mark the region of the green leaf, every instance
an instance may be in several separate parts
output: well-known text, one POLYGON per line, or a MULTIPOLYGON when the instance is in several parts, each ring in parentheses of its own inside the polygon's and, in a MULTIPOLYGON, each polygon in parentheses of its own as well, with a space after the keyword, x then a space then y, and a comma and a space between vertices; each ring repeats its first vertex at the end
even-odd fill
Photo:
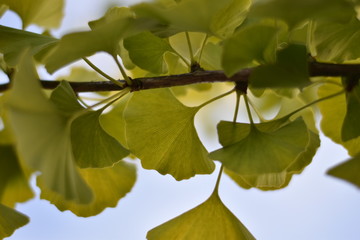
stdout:
POLYGON ((128 155, 129 153, 117 140, 105 132, 100 123, 99 118, 104 109, 103 108, 96 111, 91 111, 83 108, 79 103, 76 96, 68 82, 62 81, 60 85, 54 90, 51 96, 51 99, 64 116, 71 122, 71 140, 72 148, 76 163, 79 167, 84 168, 92 167, 93 168, 99 168, 112 166, 112 165, 128 155))
POLYGON ((47 187, 58 193, 63 195, 66 199, 73 200, 80 203, 89 203, 92 199, 92 195, 91 191, 80 176, 75 166, 70 137, 70 126, 54 105, 44 95, 41 89, 35 69, 30 57, 26 54, 22 59, 12 82, 12 87, 7 96, 5 104, 7 108, 9 122, 13 131, 17 144, 17 149, 20 155, 27 165, 34 170, 40 171, 45 183, 47 187))
POLYGON ((129 35, 130 28, 131 23, 130 19, 119 18, 110 22, 97 27, 91 31, 79 32, 68 34, 62 37, 59 43, 55 48, 44 60, 46 63, 46 68, 49 73, 53 73, 60 68, 74 61, 101 51, 105 51, 112 55, 116 55, 119 47, 119 41, 123 38, 129 35))
POLYGON ((249 80, 251 87, 256 88, 284 88, 293 87, 302 88, 311 83, 309 79, 308 66, 308 56, 306 46, 302 45, 295 45, 293 44, 282 50, 277 53, 277 59, 276 63, 257 67, 252 73, 249 80))
POLYGON ((120 199, 124 197, 129 192, 130 192, 136 180, 136 170, 135 165, 121 161, 113 166, 108 168, 86 169, 81 169, 80 173, 87 183, 92 189, 94 193, 94 201, 89 204, 78 204, 72 201, 69 201, 65 199, 60 195, 46 188, 43 183, 41 178, 38 178, 37 184, 42 191, 40 197, 49 201, 53 204, 61 211, 69 210, 78 216, 83 217, 87 217, 96 215, 102 212, 106 208, 111 207, 115 207, 120 199))
POLYGON ((225 0, 221 1, 213 0, 185 0, 187 1, 182 1, 177 4, 168 2, 165 4, 158 1, 147 3, 142 3, 131 7, 139 18, 148 18, 157 20, 159 24, 166 27, 170 35, 179 32, 187 31, 192 32, 202 32, 224 38, 232 34, 235 29, 243 22, 250 4, 250 0, 225 0))
POLYGON ((360 174, 359 176, 360 168, 360 156, 358 155, 334 167, 327 172, 331 176, 339 178, 353 184, 359 188, 360 188, 360 174))
POLYGON ((11 236, 15 230, 25 225, 29 222, 29 218, 26 216, 12 209, 5 206, 0 203, 0 239, 11 236))
POLYGON ((306 125, 301 117, 289 123, 284 123, 284 119, 279 119, 265 123, 255 124, 254 125, 248 124, 227 122, 221 121, 218 126, 218 131, 220 142, 224 147, 211 153, 210 157, 221 161, 225 167, 236 173, 244 175, 257 175, 273 173, 280 173, 284 171, 293 163, 294 163, 300 154, 305 151, 309 140, 309 136, 306 125))
POLYGON ((68 75, 64 76, 61 76, 56 79, 61 80, 65 80, 71 82, 71 81, 75 82, 79 82, 98 81, 103 81, 104 79, 96 72, 83 67, 73 67, 68 75))
POLYGON ((18 159, 16 155, 15 150, 12 145, 0 145, 0 202, 8 206, 14 207, 15 204, 19 202, 25 202, 33 197, 33 193, 29 186, 27 177, 21 167, 18 159))
POLYGON ((146 169, 154 169, 163 174, 171 174, 175 179, 180 180, 189 178, 197 174, 209 174, 214 170, 215 164, 207 157, 208 153, 198 137, 194 124, 194 117, 199 108, 193 107, 186 107, 176 99, 169 89, 156 89, 134 93, 129 101, 124 113, 126 124, 126 134, 128 146, 131 152, 141 160, 142 166, 146 169))
POLYGON ((147 240, 183 240, 188 239, 197 240, 201 240, 205 239, 210 240, 226 239, 233 240, 246 240, 255 239, 247 229, 223 203, 217 193, 215 191, 205 202, 175 218, 149 231, 147 235, 147 240))
POLYGON ((0 4, 0 19, 3 15, 9 8, 8 6, 4 4, 0 4))
POLYGON ((286 0, 270 0, 268 1, 256 1, 253 5, 249 14, 250 18, 263 18, 278 19, 286 22, 290 29, 292 29, 300 26, 308 20, 315 18, 318 19, 334 19, 338 21, 349 19, 349 13, 354 12, 353 5, 346 1, 340 0, 294 0, 290 1, 286 0))
POLYGON ((274 62, 275 60, 276 44, 276 37, 279 31, 276 27, 266 24, 255 24, 242 28, 234 34, 234 35, 224 42, 224 46, 222 60, 222 66, 226 74, 230 76, 244 68, 251 67, 255 65, 274 62))
POLYGON ((164 54, 167 52, 174 52, 168 41, 160 38, 149 32, 143 32, 125 39, 124 42, 124 46, 129 52, 130 59, 138 66, 153 73, 159 74, 167 72, 166 66, 164 60, 164 54))
POLYGON ((62 0, 0 0, 0 4, 4 4, 8 6, 12 10, 16 12, 21 18, 23 22, 23 28, 25 28, 31 24, 35 24, 42 27, 49 28, 56 28, 60 26, 61 21, 63 17, 64 1, 62 0))
POLYGON ((341 132, 342 141, 344 141, 344 142, 349 140, 354 139, 360 136, 360 124, 359 126, 360 118, 360 87, 358 83, 351 91, 346 94, 346 100, 347 104, 346 113, 342 127, 341 132))
POLYGON ((128 18, 134 18, 134 14, 131 10, 130 8, 124 7, 113 7, 108 9, 104 16, 97 20, 88 22, 91 29, 101 28, 103 26, 119 19, 124 19, 124 20, 128 18))
MULTIPOLYGON (((360 153, 359 144, 360 146, 360 137, 355 138, 344 142, 342 139, 342 130, 347 110, 347 104, 345 94, 338 96, 319 103, 318 105, 322 116, 321 123, 321 129, 324 134, 335 142, 340 144, 346 148, 350 156, 354 156, 360 153)), ((343 90, 340 79, 332 79, 340 85, 330 83, 322 85, 319 89, 319 97, 325 97, 333 94, 343 90)), ((357 123, 355 127, 358 125, 357 123)))
MULTIPOLYGON (((77 118, 72 122, 71 131, 71 137, 74 155, 77 165, 82 168, 101 168, 111 166, 129 154, 129 151, 122 146, 117 140, 105 132, 100 124, 99 119, 103 109, 96 111, 90 111, 77 118)), ((119 124, 114 122, 111 124, 119 124)))
POLYGON ((333 21, 323 21, 315 22, 313 29, 313 35, 311 44, 316 49, 314 54, 319 60, 326 61, 342 62, 346 61, 353 60, 360 58, 360 51, 357 46, 360 39, 360 21, 355 17, 350 21, 345 23, 333 21))
POLYGON ((25 49, 29 48, 32 55, 34 55, 44 50, 49 49, 55 45, 58 40, 52 37, 25 31, 7 27, 3 26, 0 26, 0 50, 4 55, 5 60, 9 65, 14 66, 18 63, 22 53, 25 49))

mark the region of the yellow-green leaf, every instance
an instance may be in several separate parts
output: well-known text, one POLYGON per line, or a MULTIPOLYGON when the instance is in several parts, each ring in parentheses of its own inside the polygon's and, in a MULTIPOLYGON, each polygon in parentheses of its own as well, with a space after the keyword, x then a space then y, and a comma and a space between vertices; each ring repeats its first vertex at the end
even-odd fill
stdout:
POLYGON ((197 134, 194 124, 194 117, 199 108, 195 107, 186 107, 176 99, 169 89, 157 89, 155 90, 148 90, 134 93, 129 101, 124 113, 126 124, 126 135, 128 146, 131 152, 140 159, 143 167, 147 169, 154 169, 163 174, 171 174, 175 179, 180 180, 189 178, 197 174, 209 174, 214 170, 215 164, 208 157, 207 151, 201 142, 197 134))
POLYGON ((351 183, 360 188, 360 157, 359 155, 352 158, 334 167, 327 172, 330 175, 341 179, 351 183))
POLYGON ((44 50, 50 49, 52 47, 57 43, 58 39, 48 36, 43 35, 21 30, 16 29, 3 26, 0 26, 0 52, 4 55, 4 59, 8 65, 15 66, 18 62, 21 56, 24 49, 29 48, 32 55, 34 55, 44 50))
POLYGON ((66 120, 59 112, 53 103, 47 99, 41 89, 34 65, 29 55, 25 54, 22 59, 12 82, 11 90, 9 92, 5 103, 7 108, 9 123, 10 124, 16 139, 18 152, 27 165, 34 170, 40 171, 45 183, 47 187, 62 195, 67 199, 82 203, 89 203, 92 199, 92 195, 91 191, 79 174, 75 166, 70 137, 70 126, 66 120))
POLYGON ((130 192, 136 180, 136 170, 135 165, 121 161, 120 162, 111 167, 106 168, 88 169, 80 169, 80 173, 88 185, 92 188, 94 195, 94 201, 88 204, 78 204, 72 201, 69 201, 65 199, 60 195, 50 190, 42 183, 42 179, 39 177, 37 183, 42 191, 40 197, 49 201, 53 204, 61 211, 69 210, 78 216, 87 217, 96 215, 102 212, 105 208, 112 207, 116 207, 118 201, 122 198, 129 192, 130 192))
POLYGON ((0 203, 0 239, 11 236, 15 230, 25 225, 29 222, 29 218, 13 209, 9 208, 5 206, 0 203))
POLYGON ((33 197, 33 193, 29 186, 27 177, 22 169, 20 165, 19 160, 16 155, 15 150, 12 145, 0 145, 0 203, 13 208, 15 204, 19 202, 25 202, 33 197))
POLYGON ((286 170, 291 164, 295 162, 298 156, 305 150, 309 140, 309 136, 306 125, 301 117, 289 123, 284 123, 284 119, 275 120, 270 122, 251 125, 250 124, 226 122, 222 121, 218 126, 218 131, 220 142, 224 147, 211 153, 210 157, 221 161, 225 167, 239 174, 246 175, 257 175, 273 173, 280 173, 286 170))
MULTIPOLYGON (((346 109, 346 113, 342 127, 341 132, 342 141, 346 141, 360 137, 360 123, 359 125, 360 119, 360 87, 358 83, 357 83, 355 87, 349 92, 347 92, 346 97, 346 103, 347 108, 346 109)), ((355 80, 358 81, 358 79, 355 80)))
POLYGON ((0 0, 0 4, 4 4, 8 6, 12 10, 16 12, 21 18, 23 22, 23 28, 27 28, 26 27, 31 24, 35 24, 47 28, 56 28, 60 26, 61 21, 63 17, 64 1, 62 0, 0 0))
POLYGON ((147 235, 147 240, 185 240, 189 239, 194 240, 217 240, 221 239, 232 240, 246 240, 255 239, 247 229, 233 213, 224 205, 216 192, 214 192, 205 202, 185 213, 149 231, 147 235))

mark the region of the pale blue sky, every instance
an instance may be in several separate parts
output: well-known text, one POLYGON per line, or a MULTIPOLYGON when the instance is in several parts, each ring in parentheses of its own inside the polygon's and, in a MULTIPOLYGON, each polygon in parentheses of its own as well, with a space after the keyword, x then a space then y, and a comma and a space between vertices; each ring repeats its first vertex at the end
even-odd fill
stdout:
MULTIPOLYGON (((360 220, 360 191, 353 186, 344 182, 325 175, 326 170, 347 158, 346 151, 341 147, 322 137, 322 145, 312 163, 300 176, 294 176, 289 186, 283 190, 267 192, 256 190, 245 190, 240 188, 226 176, 221 180, 220 195, 226 205, 245 225, 257 239, 272 240, 359 240, 360 232, 359 224, 360 220)), ((143 170, 139 167, 137 182, 131 193, 119 202, 117 208, 107 209, 98 216, 87 218, 79 218, 69 212, 59 212, 54 206, 43 200, 35 199, 23 204, 19 204, 17 209, 31 218, 30 224, 16 231, 8 240, 120 240, 144 240, 148 230, 192 208, 206 200, 212 191, 218 170, 210 176, 198 176, 189 180, 178 182, 169 176, 163 176, 154 171, 143 170)), ((96 19, 104 13, 107 2, 118 3, 122 6, 131 1, 92 1, 80 0, 72 1, 68 0, 63 25, 55 34, 60 36, 73 30, 86 29, 88 21, 96 19)), ((216 138, 208 140, 201 123, 197 120, 200 135, 209 151, 219 148, 216 138)), ((16 27, 20 27, 20 20, 13 14, 7 14, 0 20, 0 24, 16 27)), ((215 114, 212 120, 214 128, 219 119, 231 119, 232 111, 215 114)), ((93 59, 105 70, 111 74, 115 68, 106 64, 102 64, 102 57, 93 59)))

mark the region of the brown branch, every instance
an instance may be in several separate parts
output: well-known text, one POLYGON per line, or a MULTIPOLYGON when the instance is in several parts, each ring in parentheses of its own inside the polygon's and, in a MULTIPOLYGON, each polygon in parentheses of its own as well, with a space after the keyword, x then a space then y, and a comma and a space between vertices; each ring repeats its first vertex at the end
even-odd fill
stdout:
MULTIPOLYGON (((229 78, 225 75, 223 71, 198 71, 191 73, 176 75, 155 77, 139 78, 133 79, 134 83, 131 90, 135 91, 149 89, 170 87, 204 83, 227 82, 248 82, 248 80, 253 68, 248 69, 243 69, 233 76, 229 78)), ((360 64, 340 64, 322 63, 313 61, 309 63, 309 74, 311 77, 320 76, 330 77, 339 76, 348 76, 360 78, 360 64)), ((69 82, 75 92, 86 92, 109 91, 117 91, 123 89, 109 81, 95 81, 91 82, 69 82)), ((44 89, 54 89, 61 81, 53 81, 39 80, 44 89)), ((0 84, 0 92, 6 91, 9 87, 9 84, 0 84)), ((126 86, 125 81, 119 80, 121 82, 126 86)))

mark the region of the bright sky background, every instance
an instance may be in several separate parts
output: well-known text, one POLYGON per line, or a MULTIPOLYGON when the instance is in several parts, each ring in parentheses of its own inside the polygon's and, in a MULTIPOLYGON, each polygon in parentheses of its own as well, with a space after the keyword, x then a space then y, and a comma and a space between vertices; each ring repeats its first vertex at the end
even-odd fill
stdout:
MULTIPOLYGON (((349 157, 345 150, 322 136, 322 144, 311 164, 306 168, 303 174, 294 176, 288 187, 282 190, 265 192, 258 190, 245 190, 239 187, 227 177, 223 177, 220 187, 220 196, 229 209, 237 216, 257 239, 264 240, 358 240, 360 235, 359 223, 360 219, 360 191, 353 186, 337 179, 325 175, 326 170, 349 157)), ((31 218, 30 223, 17 231, 8 240, 140 240, 144 239, 148 230, 198 205, 208 198, 213 189, 219 168, 211 176, 197 176, 189 180, 178 182, 169 176, 163 176, 154 171, 144 170, 139 165, 137 182, 131 193, 121 200, 116 208, 107 209, 98 216, 87 218, 78 218, 70 212, 60 212, 52 205, 38 197, 24 204, 18 204, 17 209, 31 218)), ((101 17, 109 4, 126 5, 132 1, 93 1, 81 0, 71 1, 67 0, 66 14, 61 28, 53 33, 58 37, 73 30, 87 29, 87 22, 101 17)), ((199 128, 199 133, 209 151, 219 148, 215 135, 207 136, 198 117, 196 124, 199 128)), ((15 27, 20 27, 20 19, 13 14, 8 13, 0 20, 0 24, 15 27)), ((231 119, 232 111, 213 114, 211 121, 214 129, 219 119, 231 119)), ((101 68, 111 74, 116 74, 115 66, 104 64, 101 56, 93 59, 101 68)), ((227 98, 217 103, 233 100, 227 98)), ((36 27, 28 30, 37 31, 36 27)), ((57 75, 65 73, 60 71, 57 75)))

